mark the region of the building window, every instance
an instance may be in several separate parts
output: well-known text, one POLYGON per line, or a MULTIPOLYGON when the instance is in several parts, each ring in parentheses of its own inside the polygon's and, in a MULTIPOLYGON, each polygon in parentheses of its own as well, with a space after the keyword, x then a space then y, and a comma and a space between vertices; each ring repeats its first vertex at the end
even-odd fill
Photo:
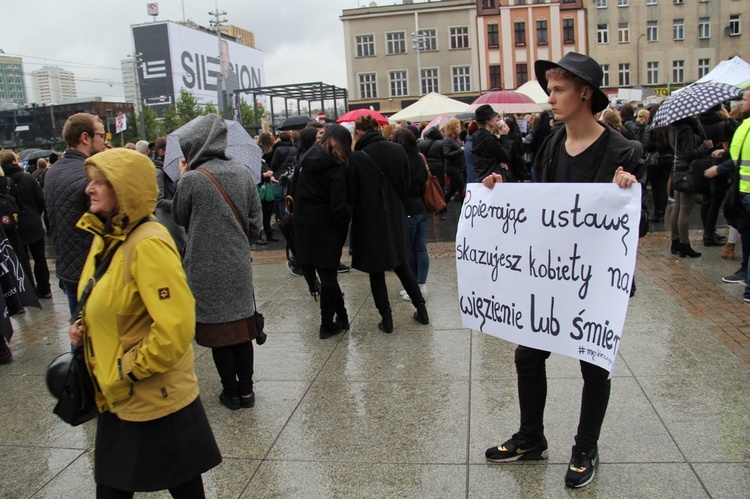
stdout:
POLYGON ((515 0, 515 5, 524 5, 526 4, 526 0, 515 0))
POLYGON ((596 0, 596 7, 599 8, 607 8, 607 0, 596 0))
POLYGON ((684 40, 684 19, 674 19, 673 22, 673 40, 684 40))
POLYGON ((597 24, 597 44, 609 44, 609 39, 608 24, 597 24))
POLYGON ((408 95, 407 88, 407 71, 403 70, 389 72, 390 90, 390 96, 393 97, 404 96, 408 95))
POLYGON ((646 5, 656 5, 658 4, 658 0, 646 0, 646 5))
POLYGON ((370 34, 371 35, 359 35, 355 37, 356 43, 356 47, 357 57, 366 57, 375 55, 375 50, 374 35, 370 34))
POLYGON ((457 67, 452 67, 453 93, 465 92, 471 92, 470 70, 470 66, 459 66, 457 67))
POLYGON ((495 0, 483 0, 483 8, 490 9, 495 8, 495 0))
POLYGON ((451 49, 460 49, 469 48, 469 40, 468 29, 467 25, 462 27, 454 27, 450 28, 450 37, 451 49))
POLYGON ((501 65, 489 65, 489 87, 491 90, 498 89, 502 89, 501 65))
POLYGON ((618 43, 629 43, 630 41, 629 27, 629 23, 618 23, 618 43))
POLYGON ((630 86, 630 63, 624 64, 619 64, 619 86, 622 87, 626 86, 630 86))
POLYGON ((706 17, 701 17, 703 18, 699 18, 698 29, 698 35, 699 39, 706 39, 710 38, 710 18, 706 17))
POLYGON ((603 74, 602 81, 602 87, 609 87, 610 85, 610 78, 609 65, 601 65, 602 70, 603 74))
POLYGON ((680 5, 684 4, 684 0, 673 0, 673 3, 676 5, 680 5))
POLYGON ((547 22, 546 20, 536 21, 537 39, 537 45, 548 45, 548 33, 547 22))
POLYGON ((628 7, 629 5, 629 0, 618 0, 618 7, 628 7))
POLYGON ((359 81, 359 85, 360 99, 372 99, 377 98, 376 73, 366 73, 364 74, 359 74, 358 77, 359 81))
POLYGON ((684 83, 684 61, 680 60, 674 60, 672 66, 672 83, 684 83))
POLYGON ((646 29, 647 39, 648 42, 658 42, 658 21, 648 21, 646 29))
POLYGON ((647 62, 647 84, 652 85, 656 85, 659 80, 659 76, 658 72, 659 62, 647 62))
POLYGON ((420 29, 420 33, 422 34, 422 51, 437 51, 437 40, 436 29, 432 28, 433 29, 420 29))
POLYGON ((438 72, 438 68, 431 68, 427 69, 421 69, 421 78, 422 94, 425 95, 431 92, 439 92, 438 82, 439 82, 438 72))
POLYGON ((563 38, 565 44, 575 44, 575 39, 574 20, 572 19, 563 19, 563 38))
POLYGON ((389 55, 406 53, 405 32, 391 32, 386 34, 386 53, 389 55))
POLYGON ((497 24, 489 24, 487 27, 487 32, 488 48, 499 48, 499 30, 497 24))
POLYGON ((525 26, 525 22, 519 21, 514 23, 515 42, 515 46, 526 46, 525 26))
POLYGON ((741 34, 741 29, 740 14, 730 15, 729 27, 730 29, 730 36, 737 36, 741 34))
POLYGON ((516 64, 516 88, 522 85, 528 81, 528 65, 524 63, 522 64, 516 64))
POLYGON ((710 70, 710 59, 699 59, 698 62, 698 78, 701 78, 708 74, 710 70))

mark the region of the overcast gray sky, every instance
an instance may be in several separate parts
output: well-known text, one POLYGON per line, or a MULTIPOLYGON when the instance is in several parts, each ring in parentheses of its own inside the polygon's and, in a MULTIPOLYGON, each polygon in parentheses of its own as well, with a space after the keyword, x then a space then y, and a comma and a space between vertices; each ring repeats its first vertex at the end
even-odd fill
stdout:
MULTIPOLYGON (((29 73, 46 65, 56 65, 75 72, 78 97, 101 97, 105 100, 123 100, 123 94, 120 61, 134 51, 130 25, 150 22, 152 18, 147 15, 146 0, 4 0, 2 8, 4 22, 0 34, 0 48, 10 55, 22 55, 28 89, 30 83, 29 73)), ((228 22, 253 32, 256 36, 256 47, 264 52, 265 80, 267 85, 318 81, 346 87, 343 26, 339 18, 343 10, 367 4, 370 0, 293 0, 275 1, 243 0, 218 0, 219 11, 226 11, 228 22)), ((215 9, 217 0, 163 0, 158 2, 160 14, 158 20, 180 20, 184 17, 203 26, 209 26, 209 12, 215 9)), ((379 5, 401 3, 401 0, 390 0, 379 5)), ((33 99, 33 91, 29 88, 28 98, 33 99)))

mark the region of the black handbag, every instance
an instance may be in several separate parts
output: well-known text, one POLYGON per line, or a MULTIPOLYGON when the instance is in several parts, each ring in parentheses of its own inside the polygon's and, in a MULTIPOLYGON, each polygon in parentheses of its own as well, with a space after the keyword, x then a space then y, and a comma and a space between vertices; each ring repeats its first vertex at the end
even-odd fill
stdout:
POLYGON ((689 194, 694 192, 691 173, 688 171, 674 171, 672 174, 672 185, 673 189, 680 192, 689 194))
POLYGON ((77 426, 94 418, 98 415, 98 409, 96 405, 94 385, 87 369, 83 347, 79 346, 75 348, 73 352, 65 352, 53 360, 48 367, 47 373, 48 386, 53 395, 59 400, 52 411, 67 423, 73 426, 77 426), (56 380, 62 380, 62 384, 56 380))

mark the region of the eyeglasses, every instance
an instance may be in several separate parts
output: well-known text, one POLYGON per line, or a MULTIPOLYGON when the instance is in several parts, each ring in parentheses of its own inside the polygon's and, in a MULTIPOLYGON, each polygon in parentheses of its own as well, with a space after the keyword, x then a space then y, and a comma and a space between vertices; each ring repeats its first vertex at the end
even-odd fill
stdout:
POLYGON ((106 140, 106 133, 100 132, 93 132, 89 135, 95 135, 100 137, 105 140, 106 140))

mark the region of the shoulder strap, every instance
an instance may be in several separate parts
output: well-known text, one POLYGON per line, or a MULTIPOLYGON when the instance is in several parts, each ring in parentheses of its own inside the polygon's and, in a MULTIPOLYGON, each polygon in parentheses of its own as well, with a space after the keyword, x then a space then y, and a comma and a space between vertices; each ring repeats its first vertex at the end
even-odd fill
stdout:
MULTIPOLYGON (((89 280, 85 287, 73 313, 70 320, 71 324, 81 317, 83 309, 94 287, 106 272, 111 263, 112 259, 118 248, 125 242, 121 240, 116 242, 110 250, 99 263, 96 267, 93 277, 89 279, 89 280)), ((138 222, 134 228, 133 231, 143 223, 150 221, 150 217, 147 217, 138 222)))
MULTIPOLYGON (((384 173, 380 167, 364 150, 365 149, 360 149, 360 153, 361 152, 367 157, 370 162, 376 166, 380 172, 381 178, 385 178, 388 183, 395 192, 395 188, 388 178, 384 173)), ((382 187, 382 182, 381 184, 381 190, 383 197, 384 211, 388 211, 387 206, 387 201, 385 191, 382 187)))
POLYGON ((223 198, 224 198, 234 215, 238 223, 247 237, 247 231, 244 225, 234 204, 216 178, 209 172, 203 168, 199 166, 196 170, 204 174, 215 184, 223 198))

